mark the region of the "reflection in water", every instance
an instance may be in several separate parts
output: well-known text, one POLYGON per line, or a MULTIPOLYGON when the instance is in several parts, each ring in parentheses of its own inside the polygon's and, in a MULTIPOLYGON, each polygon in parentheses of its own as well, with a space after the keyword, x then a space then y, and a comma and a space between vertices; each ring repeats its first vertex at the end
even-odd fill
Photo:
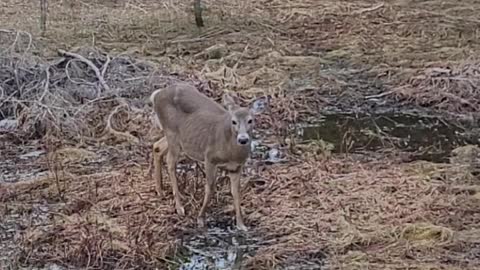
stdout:
POLYGON ((246 253, 253 251, 252 245, 257 241, 237 232, 222 228, 216 227, 214 228, 209 228, 207 232, 197 234, 192 236, 183 246, 187 252, 187 256, 183 261, 178 269, 181 270, 196 270, 219 269, 224 269, 237 270, 241 269, 243 259, 246 253))

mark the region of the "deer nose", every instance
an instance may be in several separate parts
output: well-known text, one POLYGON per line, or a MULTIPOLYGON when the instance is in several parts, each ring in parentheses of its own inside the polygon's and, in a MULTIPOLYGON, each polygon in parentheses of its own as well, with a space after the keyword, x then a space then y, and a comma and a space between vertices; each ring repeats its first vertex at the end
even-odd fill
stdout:
POLYGON ((242 145, 246 145, 249 141, 249 136, 242 134, 240 134, 237 138, 237 142, 242 145))
POLYGON ((242 145, 244 145, 248 143, 249 139, 247 138, 240 138, 242 139, 238 139, 238 143, 242 145))

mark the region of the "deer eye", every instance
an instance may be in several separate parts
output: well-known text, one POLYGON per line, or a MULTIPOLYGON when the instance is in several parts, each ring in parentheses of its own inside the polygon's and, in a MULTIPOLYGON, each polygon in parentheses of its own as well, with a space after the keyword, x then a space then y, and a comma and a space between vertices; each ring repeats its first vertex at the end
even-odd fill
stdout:
POLYGON ((248 124, 252 124, 253 120, 251 119, 250 118, 247 122, 248 124))
POLYGON ((232 120, 232 125, 237 125, 237 122, 234 120, 232 120))

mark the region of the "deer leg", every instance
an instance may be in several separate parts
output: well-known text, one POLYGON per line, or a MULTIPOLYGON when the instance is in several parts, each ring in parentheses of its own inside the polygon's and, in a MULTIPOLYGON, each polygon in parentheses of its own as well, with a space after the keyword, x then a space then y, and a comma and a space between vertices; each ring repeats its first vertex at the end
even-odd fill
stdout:
POLYGON ((185 215, 185 211, 183 206, 182 205, 180 198, 177 180, 176 173, 176 165, 179 155, 179 150, 169 146, 168 148, 167 159, 167 163, 168 171, 172 185, 172 188, 175 202, 175 206, 176 210, 179 215, 183 216, 185 215))
POLYGON ((236 217, 236 225, 239 230, 246 231, 248 230, 244 223, 242 214, 241 209, 241 195, 240 186, 241 170, 238 170, 238 172, 230 173, 231 194, 232 194, 236 217))
POLYGON ((212 196, 215 191, 216 166, 207 160, 205 162, 205 170, 206 178, 205 193, 203 203, 201 208, 197 219, 197 223, 199 227, 204 227, 205 225, 205 213, 212 196))
POLYGON ((161 196, 164 188, 163 186, 162 173, 163 158, 164 156, 168 150, 168 144, 166 138, 167 137, 162 137, 161 139, 154 143, 153 147, 153 151, 154 173, 154 178, 156 182, 157 192, 158 195, 161 196))

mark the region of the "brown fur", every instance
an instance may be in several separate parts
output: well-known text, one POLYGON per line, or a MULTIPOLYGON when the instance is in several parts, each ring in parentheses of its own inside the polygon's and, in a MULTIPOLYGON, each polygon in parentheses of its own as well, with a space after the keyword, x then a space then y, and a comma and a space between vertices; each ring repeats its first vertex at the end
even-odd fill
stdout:
POLYGON ((252 116, 249 109, 240 107, 234 104, 232 98, 227 95, 224 96, 224 104, 228 110, 199 92, 195 87, 182 83, 154 92, 151 97, 154 110, 161 126, 165 132, 165 136, 154 144, 155 177, 157 181, 157 187, 161 193, 162 185, 161 165, 163 156, 167 155, 167 165, 175 200, 176 209, 179 214, 185 215, 180 199, 175 171, 176 163, 181 153, 196 161, 204 162, 207 176, 204 201, 198 217, 199 226, 204 226, 204 214, 215 187, 216 169, 221 168, 230 172, 231 185, 236 213, 237 227, 246 231, 240 208, 240 176, 241 170, 250 153, 250 143, 243 145, 237 143, 236 131, 240 129, 248 132, 249 136, 253 123, 252 116), (232 120, 238 122, 234 127, 232 120))

